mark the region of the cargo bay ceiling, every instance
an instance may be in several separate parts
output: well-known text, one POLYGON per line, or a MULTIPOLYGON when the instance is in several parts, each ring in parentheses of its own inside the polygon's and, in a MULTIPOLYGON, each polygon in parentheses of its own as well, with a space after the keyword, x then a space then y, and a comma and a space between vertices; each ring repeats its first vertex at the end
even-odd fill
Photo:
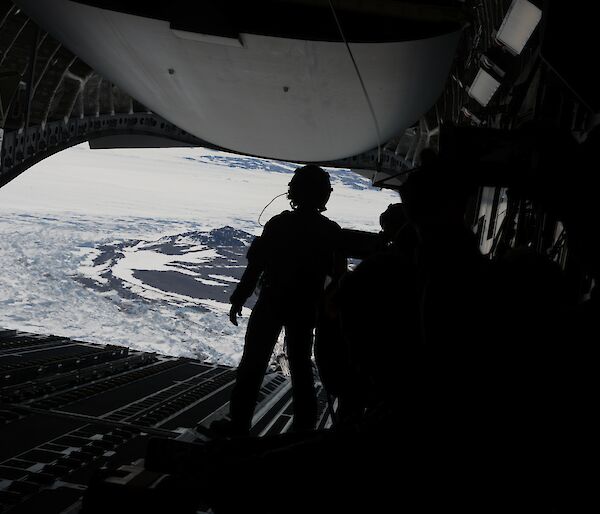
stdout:
MULTIPOLYGON (((0 7, 0 108, 2 136, 0 187, 43 158, 86 140, 92 147, 199 146, 300 162, 308 161, 359 170, 383 185, 397 185, 405 172, 416 165, 422 148, 437 147, 441 122, 472 126, 505 127, 528 118, 539 105, 539 88, 550 68, 540 65, 538 31, 518 54, 498 42, 497 33, 514 3, 509 0, 482 0, 374 1, 283 0, 263 2, 184 2, 176 0, 154 7, 130 1, 19 0, 15 2, 1 0, 0 7), (495 87, 490 102, 479 99, 474 84, 481 69, 491 76, 495 87), (307 82, 287 83, 306 71, 289 61, 311 58, 311 76, 322 88, 306 91, 307 82), (278 97, 269 97, 252 88, 261 74, 273 74, 278 97), (204 92, 213 101, 196 103, 193 80, 205 83, 224 75, 204 92), (235 58, 239 50, 255 52, 251 69, 235 58), (176 40, 179 56, 158 54, 176 40), (233 72, 241 84, 221 95, 223 84, 231 84, 233 72), (304 120, 298 110, 309 105, 315 115, 304 120), (283 52, 285 64, 269 62, 260 64, 283 52), (220 56, 216 67, 210 68, 214 55, 220 56), (211 51, 192 55, 199 47, 211 51), (160 73, 151 67, 160 60, 160 73), (171 56, 176 64, 163 66, 171 56), (327 74, 331 68, 342 80, 327 74), (345 132, 339 129, 343 124, 353 128, 345 132), (344 60, 342 69, 335 62, 344 60)), ((580 97, 566 100, 579 106, 580 97)))

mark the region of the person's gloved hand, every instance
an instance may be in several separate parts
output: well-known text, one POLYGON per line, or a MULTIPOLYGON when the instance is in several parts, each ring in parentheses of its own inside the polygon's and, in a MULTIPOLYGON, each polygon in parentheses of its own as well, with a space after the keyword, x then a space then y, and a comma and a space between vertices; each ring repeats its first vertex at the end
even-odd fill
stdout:
POLYGON ((242 314, 242 305, 232 304, 231 309, 230 307, 229 318, 230 320, 233 325, 238 326, 237 316, 241 316, 242 314))

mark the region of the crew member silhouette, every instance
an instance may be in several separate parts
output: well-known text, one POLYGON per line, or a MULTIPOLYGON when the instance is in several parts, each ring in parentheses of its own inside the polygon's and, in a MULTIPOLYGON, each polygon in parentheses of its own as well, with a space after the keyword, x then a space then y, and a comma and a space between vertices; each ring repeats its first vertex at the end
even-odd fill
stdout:
POLYGON ((322 383, 330 396, 337 399, 336 421, 337 425, 358 422, 367 409, 375 408, 384 402, 397 403, 398 392, 404 393, 403 378, 408 376, 403 367, 415 368, 413 354, 420 341, 420 317, 413 262, 416 233, 408 223, 401 203, 390 204, 380 216, 381 231, 377 236, 378 243, 373 245, 373 252, 364 255, 364 259, 354 269, 343 276, 328 299, 328 305, 320 319, 316 330, 315 357, 322 383), (365 347, 375 345, 394 369, 392 373, 387 372, 364 357, 365 347))
POLYGON ((296 170, 289 186, 288 196, 292 210, 280 213, 266 223, 262 235, 253 241, 247 253, 248 266, 231 297, 230 320, 235 326, 244 304, 255 289, 260 279, 260 293, 248 322, 243 355, 237 371, 237 377, 230 401, 230 422, 223 420, 213 423, 212 428, 223 435, 246 435, 249 431, 258 395, 269 360, 281 330, 285 328, 287 350, 293 389, 294 420, 293 430, 313 430, 317 417, 317 401, 314 387, 311 357, 318 302, 323 292, 327 278, 337 276, 336 251, 341 231, 339 225, 322 215, 332 190, 328 173, 316 165, 307 165, 296 170))

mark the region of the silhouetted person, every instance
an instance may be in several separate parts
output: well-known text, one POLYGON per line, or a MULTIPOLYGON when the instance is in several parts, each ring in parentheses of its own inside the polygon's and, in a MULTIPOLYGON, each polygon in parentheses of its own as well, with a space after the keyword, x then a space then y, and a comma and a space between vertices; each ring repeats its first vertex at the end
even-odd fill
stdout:
MULTIPOLYGON (((372 307, 375 301, 379 306, 386 300, 370 295, 373 291, 364 291, 358 287, 348 286, 360 281, 351 279, 356 275, 370 279, 362 270, 366 267, 365 260, 383 252, 388 252, 396 234, 407 222, 400 203, 389 205, 379 218, 381 229, 372 239, 373 243, 370 248, 357 247, 350 242, 344 249, 350 255, 359 255, 363 260, 354 272, 342 276, 340 283, 331 283, 328 287, 320 311, 319 321, 316 329, 315 348, 315 357, 321 380, 331 400, 337 397, 338 403, 336 420, 340 421, 347 417, 357 417, 365 403, 357 398, 365 391, 364 377, 358 374, 358 362, 351 349, 348 330, 342 334, 341 304, 352 306, 352 316, 356 315, 355 324, 359 328, 353 341, 359 339, 365 344, 372 338, 368 337, 359 338, 358 334, 363 334, 381 323, 388 324, 378 316, 373 317, 372 307), (342 292, 340 285, 345 285, 342 292)), ((384 283, 375 285, 375 289, 390 282, 385 269, 372 278, 384 283)))
POLYGON ((382 402, 390 401, 401 387, 400 383, 408 376, 403 369, 407 364, 414 369, 414 364, 409 356, 420 340, 418 304, 414 273, 413 257, 416 235, 412 227, 408 225, 401 204, 391 204, 380 216, 381 228, 379 250, 362 260, 355 269, 343 276, 332 300, 340 334, 330 333, 325 338, 318 334, 315 354, 318 349, 322 357, 318 361, 322 379, 326 379, 322 370, 325 362, 331 379, 323 382, 330 393, 338 398, 337 420, 343 423, 356 422, 364 413, 365 409, 375 407, 382 402), (387 368, 385 372, 365 357, 365 352, 374 352, 385 358, 387 368))
POLYGON ((421 306, 421 319, 424 343, 429 346, 454 352, 477 345, 480 336, 477 315, 481 301, 478 297, 482 289, 482 280, 486 270, 486 261, 480 251, 477 239, 464 220, 466 205, 472 188, 461 181, 461 172, 445 166, 432 151, 423 151, 422 156, 422 167, 411 174, 400 190, 407 218, 417 232, 418 242, 415 257, 421 306))
POLYGON ((427 359, 424 368, 427 372, 421 384, 431 410, 444 422, 439 435, 445 442, 441 450, 454 459, 455 469, 452 479, 456 483, 476 483, 494 507, 511 505, 519 497, 528 510, 533 507, 543 484, 541 477, 540 446, 532 437, 539 425, 532 414, 539 406, 531 403, 534 396, 531 381, 525 379, 525 372, 536 372, 524 364, 531 352, 514 343, 510 304, 512 295, 505 295, 506 302, 497 301, 495 297, 502 296, 508 283, 500 281, 490 262, 481 254, 477 239, 464 220, 467 202, 472 190, 459 167, 439 160, 429 152, 423 156, 423 167, 410 176, 400 191, 408 218, 418 233, 418 242, 415 254, 422 334, 427 359))
POLYGON ((380 236, 382 241, 382 250, 394 244, 397 235, 400 230, 404 228, 407 222, 406 215, 403 207, 401 203, 397 203, 393 204, 389 204, 387 208, 380 216, 379 220, 381 228, 380 236))
POLYGON ((316 165, 308 165, 296 170, 289 186, 288 196, 292 209, 275 216, 265 225, 262 235, 254 240, 247 254, 248 266, 231 298, 230 320, 235 326, 243 305, 255 289, 260 277, 260 293, 248 323, 243 356, 237 370, 237 380, 231 395, 230 408, 231 422, 215 422, 213 429, 233 435, 247 434, 250 428, 259 390, 275 344, 283 327, 286 333, 286 341, 293 391, 294 420, 293 425, 294 430, 313 429, 317 418, 317 403, 313 380, 312 361, 313 331, 316 324, 317 306, 325 286, 326 278, 336 273, 336 251, 340 230, 339 225, 322 215, 332 190, 328 173, 316 165))
MULTIPOLYGON (((349 387, 359 388, 363 385, 358 383, 359 379, 350 369, 355 366, 350 361, 349 345, 342 333, 340 314, 340 304, 342 297, 349 297, 348 303, 357 303, 359 313, 361 307, 373 304, 374 298, 362 298, 360 290, 354 294, 347 286, 341 294, 340 283, 333 282, 327 287, 320 310, 319 321, 316 331, 315 350, 315 357, 321 380, 329 395, 337 397, 339 401, 349 387)), ((379 218, 381 230, 378 234, 346 229, 342 232, 355 236, 359 235, 359 239, 343 241, 342 250, 346 256, 363 259, 359 266, 362 270, 365 266, 364 261, 378 254, 386 253, 390 250, 397 232, 407 223, 401 203, 389 205, 379 218)), ((366 310, 357 317, 356 322, 361 324, 361 333, 379 322, 378 318, 371 319, 366 310), (360 322, 368 319, 368 323, 360 322)), ((377 278, 385 282, 390 278, 385 275, 386 270, 382 270, 377 278)), ((341 278, 343 283, 353 282, 345 273, 341 278)), ((382 299, 378 298, 376 303, 381 303, 382 299)), ((338 407, 338 412, 343 411, 343 408, 338 407)))

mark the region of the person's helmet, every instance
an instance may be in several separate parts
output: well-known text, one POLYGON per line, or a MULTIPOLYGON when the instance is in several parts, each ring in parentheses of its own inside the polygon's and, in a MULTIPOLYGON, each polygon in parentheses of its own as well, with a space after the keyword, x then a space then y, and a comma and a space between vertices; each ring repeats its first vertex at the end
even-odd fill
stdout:
POLYGON ((326 210, 325 206, 329 199, 332 190, 330 180, 329 174, 320 167, 314 164, 310 164, 295 170, 293 178, 290 182, 287 196, 290 201, 292 208, 302 207, 315 208, 321 212, 326 210))
POLYGON ((382 230, 385 235, 391 239, 404 225, 407 221, 403 205, 399 202, 394 204, 390 204, 385 211, 381 214, 379 219, 382 230))

